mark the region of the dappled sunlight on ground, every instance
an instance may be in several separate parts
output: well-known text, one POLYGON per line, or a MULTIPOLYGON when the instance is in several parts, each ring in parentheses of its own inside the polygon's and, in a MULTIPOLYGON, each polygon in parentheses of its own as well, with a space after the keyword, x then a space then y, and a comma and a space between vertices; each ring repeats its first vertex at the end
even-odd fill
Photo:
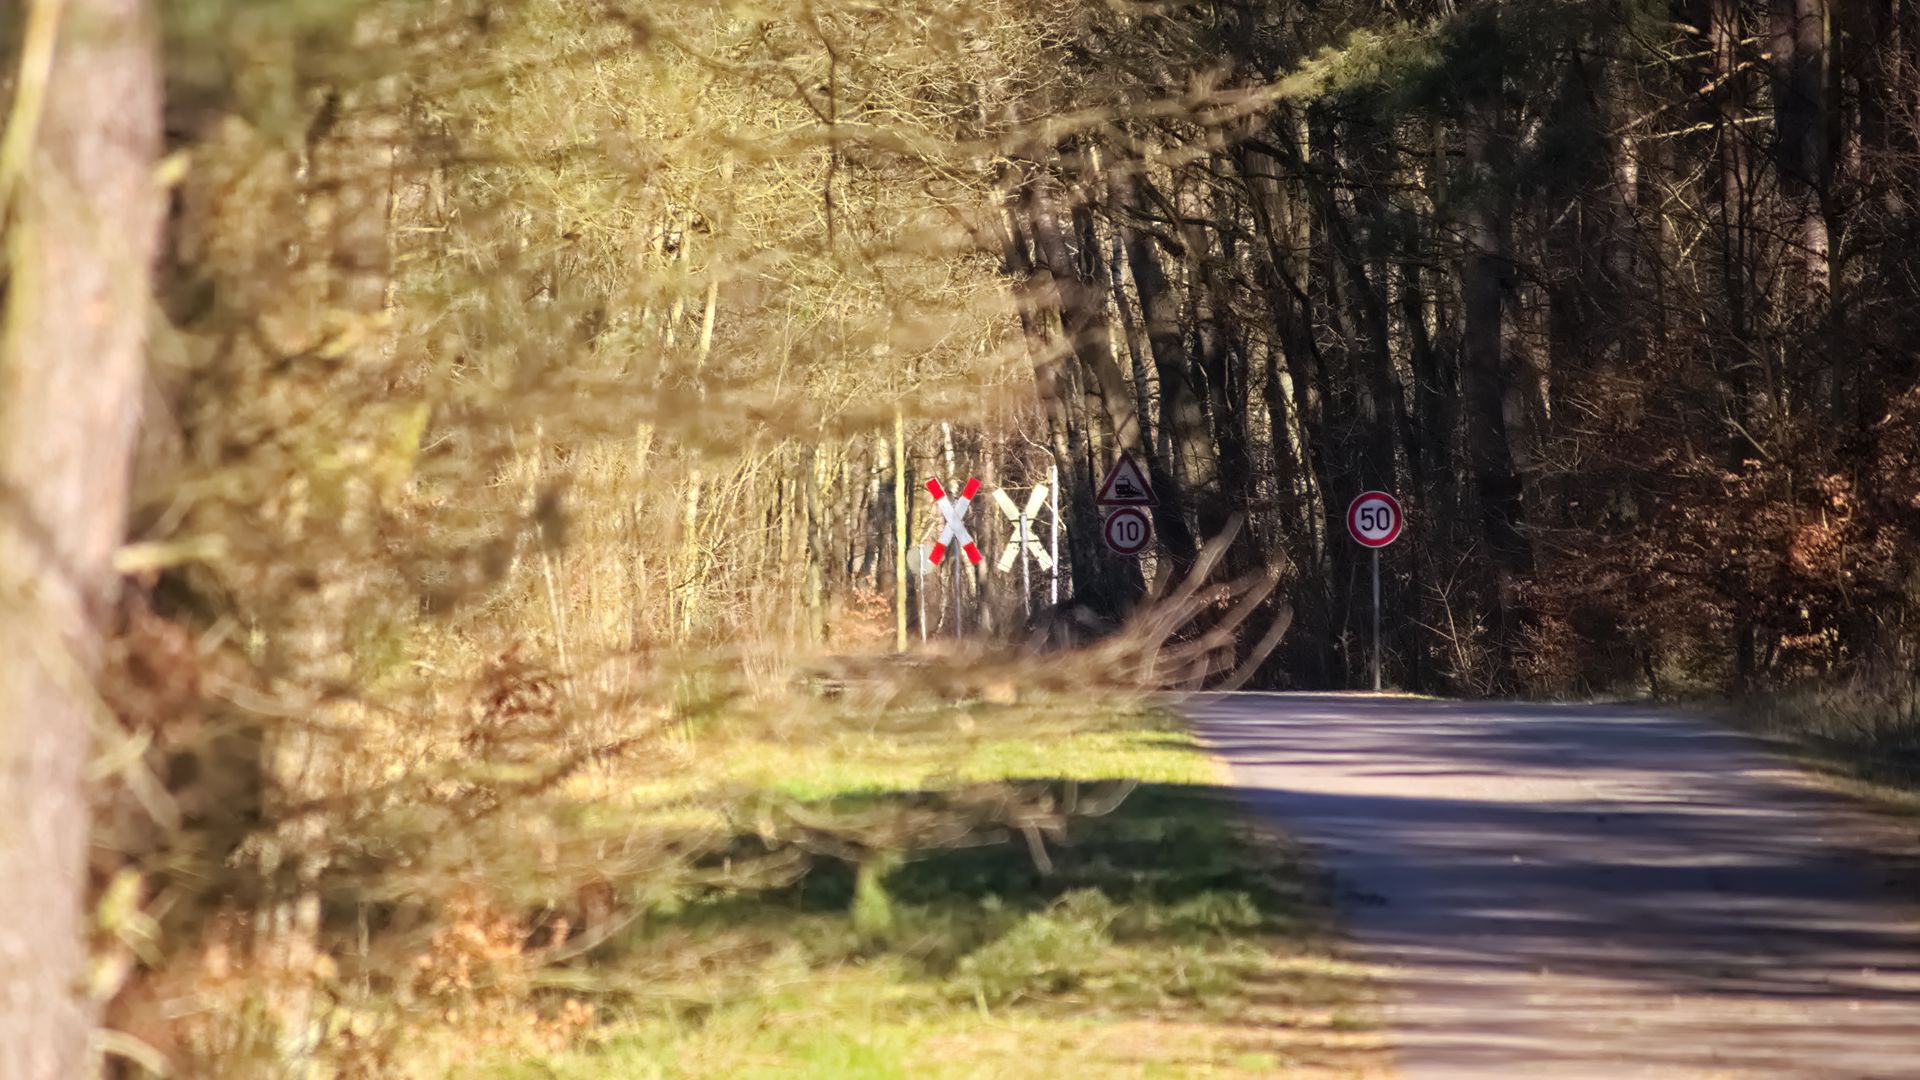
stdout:
POLYGON ((1195 703, 1205 737, 1230 761, 1250 800, 1313 844, 1330 866, 1361 957, 1390 971, 1388 1019, 1408 1077, 1556 1076, 1910 1077, 1920 1070, 1920 917, 1901 866, 1857 843, 1866 830, 1834 797, 1802 782, 1746 739, 1694 720, 1628 707, 1483 704, 1337 695, 1235 695, 1195 703))
POLYGON ((596 1080, 635 1076, 684 1078, 1012 1080, 1080 1077, 1384 1076, 1363 970, 1340 956, 1328 923, 1326 891, 1284 835, 1237 805, 1217 764, 1165 713, 1121 713, 1080 728, 1040 711, 1018 739, 1000 722, 978 737, 822 729, 818 740, 734 742, 697 767, 721 768, 753 794, 748 810, 696 821, 675 810, 670 783, 627 805, 652 826, 731 834, 701 866, 751 865, 771 853, 793 852, 806 868, 799 876, 736 879, 654 907, 560 976, 597 990, 599 1024, 567 1049, 540 1057, 492 1057, 455 1076, 596 1080))

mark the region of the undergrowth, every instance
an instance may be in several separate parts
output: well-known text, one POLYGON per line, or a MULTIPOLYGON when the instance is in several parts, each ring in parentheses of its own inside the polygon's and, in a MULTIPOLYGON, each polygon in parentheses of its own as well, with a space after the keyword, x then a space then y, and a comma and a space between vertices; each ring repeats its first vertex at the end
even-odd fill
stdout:
POLYGON ((1920 796, 1920 680, 1909 674, 1867 673, 1843 679, 1811 682, 1773 694, 1753 697, 1728 707, 1726 713, 1737 725, 1789 744, 1799 757, 1823 772, 1873 784, 1912 796, 1920 796))

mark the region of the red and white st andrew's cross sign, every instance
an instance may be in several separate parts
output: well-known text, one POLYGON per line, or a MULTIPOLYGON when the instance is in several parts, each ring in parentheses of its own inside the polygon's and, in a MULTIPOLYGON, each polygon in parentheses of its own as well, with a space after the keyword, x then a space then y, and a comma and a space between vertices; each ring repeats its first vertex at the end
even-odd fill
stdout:
POLYGON ((934 545, 928 557, 929 562, 937 566, 943 561, 950 546, 957 540, 970 562, 977 564, 982 561, 982 556, 964 522, 971 500, 981 487, 981 482, 976 478, 968 478, 959 500, 952 500, 946 494, 937 478, 930 478, 925 486, 935 500, 945 523, 938 542, 934 545))

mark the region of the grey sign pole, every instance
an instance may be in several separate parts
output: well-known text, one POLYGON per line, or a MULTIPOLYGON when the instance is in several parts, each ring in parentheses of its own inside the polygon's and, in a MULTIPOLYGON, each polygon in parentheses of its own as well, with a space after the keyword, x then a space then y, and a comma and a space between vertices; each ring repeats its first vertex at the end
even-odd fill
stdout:
POLYGON ((923 645, 927 642, 926 604, 927 556, 925 544, 915 547, 915 560, 919 586, 916 592, 917 609, 920 639, 923 645))
POLYGON ((1382 688, 1381 631, 1380 548, 1372 548, 1373 625, 1373 651, 1372 662, 1373 689, 1377 694, 1382 688))
POLYGON ((1050 469, 1051 562, 1049 603, 1053 605, 1059 604, 1060 532, 1059 499, 1059 474, 1056 462, 1050 469))
POLYGON ((1029 519, 1023 516, 1019 520, 1017 528, 1017 541, 1020 545, 1020 559, 1023 587, 1023 610, 1027 616, 1031 617, 1032 588, 1028 545, 1031 541, 1031 533, 1029 519))
POLYGON ((1373 628, 1372 680, 1374 692, 1381 692, 1383 684, 1383 664, 1381 634, 1381 590, 1380 549, 1393 543, 1402 532, 1405 521, 1404 512, 1397 499, 1387 492, 1372 490, 1360 494, 1349 505, 1347 515, 1348 530, 1354 540, 1372 550, 1373 628))
POLYGON ((964 636, 962 592, 965 584, 964 558, 949 554, 949 558, 955 568, 952 577, 952 605, 954 628, 954 636, 958 638, 964 636))

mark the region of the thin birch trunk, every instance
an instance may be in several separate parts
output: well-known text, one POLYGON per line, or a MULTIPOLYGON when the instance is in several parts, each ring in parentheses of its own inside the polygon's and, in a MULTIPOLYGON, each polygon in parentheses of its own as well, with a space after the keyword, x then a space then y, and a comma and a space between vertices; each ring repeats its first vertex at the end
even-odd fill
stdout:
POLYGON ((895 412, 892 451, 893 472, 894 548, 895 651, 904 652, 908 645, 909 504, 907 498, 905 428, 902 414, 897 408, 895 412))

